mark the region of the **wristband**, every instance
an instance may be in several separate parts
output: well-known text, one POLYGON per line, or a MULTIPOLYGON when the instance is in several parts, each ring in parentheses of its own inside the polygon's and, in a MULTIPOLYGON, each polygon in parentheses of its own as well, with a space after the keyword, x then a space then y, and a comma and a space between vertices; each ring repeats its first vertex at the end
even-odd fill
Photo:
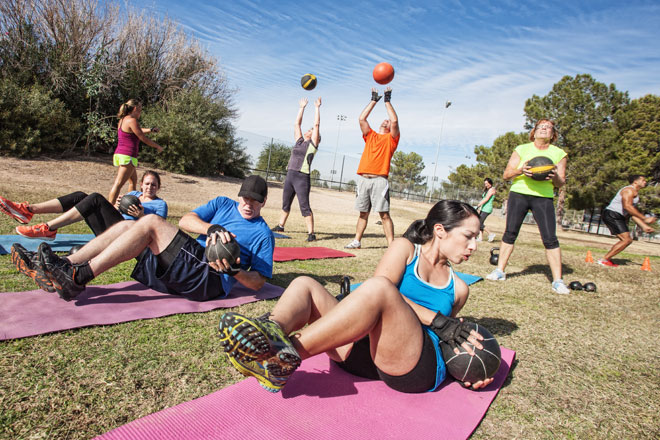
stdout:
POLYGON ((372 95, 371 100, 377 102, 383 97, 381 96, 379 96, 377 91, 372 91, 372 95))

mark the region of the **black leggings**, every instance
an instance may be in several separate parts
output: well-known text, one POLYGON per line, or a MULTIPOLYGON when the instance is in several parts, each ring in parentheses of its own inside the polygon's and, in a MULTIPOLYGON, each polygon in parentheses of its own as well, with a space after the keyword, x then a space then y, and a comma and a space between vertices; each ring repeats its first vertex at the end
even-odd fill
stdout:
POLYGON ((125 219, 123 217, 115 207, 106 200, 103 196, 98 193, 93 193, 89 195, 79 191, 62 196, 57 199, 63 207, 64 213, 75 207, 82 216, 94 234, 98 236, 113 225, 125 219))
POLYGON ((559 248, 559 243, 556 234, 556 229, 555 212, 552 198, 534 196, 522 194, 514 192, 510 192, 507 206, 506 229, 502 238, 502 242, 513 245, 516 240, 525 217, 528 211, 531 210, 540 232, 543 244, 546 249, 554 249, 559 248))

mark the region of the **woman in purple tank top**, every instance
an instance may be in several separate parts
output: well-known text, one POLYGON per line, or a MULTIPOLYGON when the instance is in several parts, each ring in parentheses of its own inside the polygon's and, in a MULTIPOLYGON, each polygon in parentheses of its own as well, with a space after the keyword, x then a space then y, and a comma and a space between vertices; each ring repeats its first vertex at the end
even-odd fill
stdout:
POLYGON ((112 204, 116 203, 119 194, 123 185, 128 181, 129 183, 129 191, 136 191, 137 181, 137 158, 140 141, 162 152, 163 148, 155 142, 145 136, 145 134, 159 132, 156 127, 144 129, 140 127, 139 120, 142 109, 142 105, 140 101, 136 99, 131 99, 121 105, 117 116, 119 120, 118 129, 118 143, 113 158, 114 165, 118 167, 118 172, 114 183, 107 200, 112 204))

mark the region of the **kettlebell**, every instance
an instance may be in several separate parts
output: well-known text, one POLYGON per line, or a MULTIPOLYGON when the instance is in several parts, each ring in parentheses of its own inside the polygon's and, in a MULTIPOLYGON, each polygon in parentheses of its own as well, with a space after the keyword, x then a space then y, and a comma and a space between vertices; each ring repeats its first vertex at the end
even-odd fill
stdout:
POLYGON ((491 256, 489 261, 491 265, 497 265, 499 260, 499 253, 496 253, 496 251, 498 252, 499 251, 499 247, 495 247, 490 250, 490 252, 491 256))
POLYGON ((350 278, 347 276, 343 276, 341 281, 340 282, 340 294, 336 296, 337 300, 341 301, 344 298, 349 294, 351 290, 350 287, 350 278))

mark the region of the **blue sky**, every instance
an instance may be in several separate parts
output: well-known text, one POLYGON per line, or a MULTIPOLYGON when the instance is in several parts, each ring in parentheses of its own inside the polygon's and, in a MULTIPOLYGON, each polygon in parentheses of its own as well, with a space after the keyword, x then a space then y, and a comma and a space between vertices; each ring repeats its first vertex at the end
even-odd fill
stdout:
MULTIPOLYGON (((312 125, 314 98, 322 96, 321 149, 358 158, 363 148, 357 117, 369 101, 371 87, 378 86, 370 76, 374 65, 385 60, 395 67, 392 102, 398 114, 402 133, 399 150, 421 154, 427 167, 424 174, 432 174, 438 145, 440 153, 436 174, 442 179, 460 163, 474 163, 473 146, 490 145, 496 137, 509 131, 523 131, 523 102, 534 94, 545 95, 562 76, 589 73, 601 82, 614 84, 633 98, 660 93, 660 1, 563 1, 559 2, 458 0, 365 2, 340 0, 307 2, 279 1, 265 2, 236 0, 215 2, 176 0, 131 0, 130 6, 174 19, 212 55, 217 57, 231 87, 236 88, 235 103, 240 114, 235 124, 243 136, 259 135, 292 142, 292 127, 300 97, 311 100, 303 125, 312 125), (300 87, 299 78, 309 71, 319 77, 317 88, 309 93, 300 87), (347 121, 338 126, 337 114, 347 115, 347 121), (444 110, 447 99, 453 104, 444 110)), ((382 100, 368 120, 375 129, 386 115, 382 100)))

